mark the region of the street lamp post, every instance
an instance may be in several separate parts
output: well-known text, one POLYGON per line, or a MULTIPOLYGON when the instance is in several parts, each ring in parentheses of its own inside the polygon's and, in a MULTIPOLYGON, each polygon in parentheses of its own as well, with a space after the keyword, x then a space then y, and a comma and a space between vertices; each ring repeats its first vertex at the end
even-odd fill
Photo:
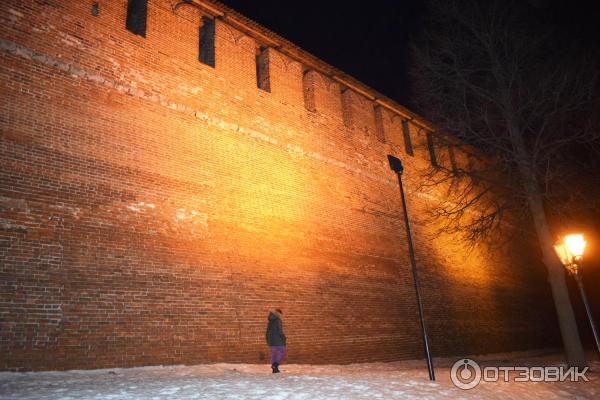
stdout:
POLYGON ((416 266, 416 261, 414 251, 408 216, 404 193, 402 179, 403 166, 400 160, 392 155, 387 155, 390 167, 397 175, 402 203, 406 233, 414 283, 422 333, 430 380, 435 382, 435 375, 429 347, 428 338, 424 316, 423 307, 421 298, 416 266))
POLYGON ((571 275, 575 278, 586 310, 587 315, 593 334, 598 351, 600 354, 600 340, 583 284, 582 278, 580 270, 583 265, 583 255, 586 243, 582 234, 572 234, 564 237, 563 240, 554 246, 556 252, 561 261, 571 275))

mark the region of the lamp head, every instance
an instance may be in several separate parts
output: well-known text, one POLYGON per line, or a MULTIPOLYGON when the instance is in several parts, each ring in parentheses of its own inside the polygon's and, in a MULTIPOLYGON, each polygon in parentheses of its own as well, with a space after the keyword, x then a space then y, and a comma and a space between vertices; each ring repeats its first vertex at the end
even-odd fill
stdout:
POLYGON ((586 243, 582 234, 573 234, 565 236, 559 243, 557 243, 554 247, 557 254, 563 264, 569 271, 575 275, 577 275, 579 266, 580 267, 586 243))
POLYGON ((400 159, 392 155, 387 156, 390 167, 393 171, 399 174, 403 173, 403 167, 400 159))

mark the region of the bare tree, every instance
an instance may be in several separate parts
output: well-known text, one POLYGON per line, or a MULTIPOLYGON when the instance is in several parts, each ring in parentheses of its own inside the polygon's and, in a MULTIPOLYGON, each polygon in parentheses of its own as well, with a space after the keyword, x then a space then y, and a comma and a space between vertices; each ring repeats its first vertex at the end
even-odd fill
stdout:
POLYGON ((421 112, 445 132, 478 149, 486 160, 466 167, 432 168, 427 175, 426 185, 447 186, 449 197, 433 213, 446 221, 445 231, 461 231, 470 242, 480 241, 507 225, 502 222, 508 216, 521 221, 526 215, 533 225, 548 274, 568 362, 572 365, 585 365, 585 358, 565 281, 564 270, 554 251, 549 217, 563 211, 566 200, 577 200, 577 191, 563 184, 573 146, 597 145, 599 137, 593 118, 593 95, 598 92, 599 67, 596 59, 558 44, 555 36, 532 16, 534 9, 527 9, 523 2, 503 1, 446 1, 430 1, 431 17, 422 34, 412 45, 412 77, 415 102, 421 112))

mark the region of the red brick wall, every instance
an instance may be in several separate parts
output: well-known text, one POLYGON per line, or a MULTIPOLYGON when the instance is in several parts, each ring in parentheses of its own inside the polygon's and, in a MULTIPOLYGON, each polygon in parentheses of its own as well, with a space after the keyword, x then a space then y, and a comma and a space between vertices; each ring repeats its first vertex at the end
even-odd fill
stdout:
POLYGON ((405 179, 427 319, 434 355, 464 354, 516 350, 557 344, 552 305, 541 265, 524 245, 506 254, 491 254, 479 249, 467 254, 454 238, 432 238, 433 229, 421 218, 436 197, 415 193, 419 170, 428 164, 427 152, 415 151, 415 157, 405 156, 399 118, 382 109, 381 120, 387 143, 378 140, 372 102, 351 92, 352 127, 343 126, 340 85, 314 71, 310 77, 316 111, 306 111, 303 98, 303 65, 269 48, 270 93, 256 88, 255 61, 257 42, 220 20, 216 24, 216 68, 198 62, 198 28, 202 14, 187 5, 173 13, 170 1, 150 0, 146 39, 125 30, 126 1, 99 1, 100 15, 91 16, 91 2, 4 0, 0 5, 0 130, 0 370, 88 368, 223 361, 262 362, 267 309, 280 306, 284 311, 284 326, 289 339, 289 362, 336 363, 395 360, 423 356, 397 183, 387 166, 386 155, 393 152, 405 161, 405 179))

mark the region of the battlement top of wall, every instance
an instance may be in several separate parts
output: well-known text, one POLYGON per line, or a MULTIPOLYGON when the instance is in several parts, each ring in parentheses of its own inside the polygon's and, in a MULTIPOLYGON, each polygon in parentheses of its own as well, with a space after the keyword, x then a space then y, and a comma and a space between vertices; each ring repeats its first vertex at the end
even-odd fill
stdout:
POLYGON ((231 8, 217 1, 211 0, 181 0, 174 4, 174 8, 186 5, 191 5, 199 8, 204 12, 229 24, 266 46, 271 47, 291 58, 297 60, 307 67, 323 74, 393 112, 400 115, 420 127, 430 131, 437 131, 434 125, 418 114, 413 112, 349 75, 302 49, 298 46, 231 8))

